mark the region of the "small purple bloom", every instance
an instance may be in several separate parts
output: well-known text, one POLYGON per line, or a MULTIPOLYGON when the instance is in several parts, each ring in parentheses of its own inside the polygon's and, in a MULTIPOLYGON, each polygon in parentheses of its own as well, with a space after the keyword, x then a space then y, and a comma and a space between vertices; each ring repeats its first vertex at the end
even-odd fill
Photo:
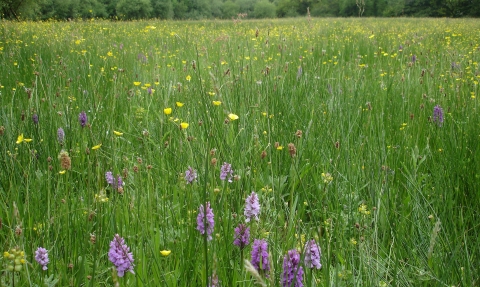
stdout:
POLYGON ((197 171, 192 168, 191 169, 190 165, 185 173, 185 179, 187 184, 190 184, 197 180, 197 171))
POLYGON ((227 179, 227 175, 228 177, 228 182, 232 182, 233 175, 233 171, 230 163, 224 162, 222 166, 221 165, 220 179, 224 181, 225 180, 227 179))
POLYGON ((123 277, 126 271, 130 272, 134 275, 133 266, 134 268, 133 261, 134 261, 133 256, 129 248, 125 243, 124 239, 117 234, 116 234, 110 244, 110 249, 108 253, 108 258, 115 266, 119 277, 123 277))
POLYGON ((209 285, 207 286, 212 287, 218 287, 220 286, 220 282, 217 274, 214 273, 210 278, 209 276, 209 285))
POLYGON ((116 188, 120 188, 123 187, 124 184, 121 176, 119 175, 117 179, 117 184, 116 188))
POLYGON ((240 224, 234 229, 235 233, 235 239, 233 243, 233 244, 237 246, 241 249, 245 248, 249 243, 250 232, 250 228, 243 224, 240 224))
POLYGON ((321 251, 317 244, 316 244, 315 240, 312 239, 307 242, 305 248, 305 252, 304 263, 307 268, 312 268, 321 269, 322 266, 320 262, 321 256, 321 251))
POLYGON ((403 49, 403 45, 400 44, 399 47, 399 51, 402 51, 403 49))
POLYGON ((115 179, 112 172, 111 171, 107 171, 105 174, 105 176, 107 183, 113 186, 115 182, 115 179))
POLYGON ((415 63, 417 59, 416 55, 413 55, 412 58, 412 63, 415 63))
POLYGON ((296 249, 291 249, 284 258, 283 265, 283 270, 282 277, 281 281, 282 287, 303 287, 303 267, 299 266, 300 260, 300 256, 296 249))
POLYGON ((212 240, 212 236, 211 236, 214 230, 214 215, 213 211, 210 207, 210 202, 208 202, 207 201, 205 209, 203 205, 200 205, 198 214, 197 219, 197 230, 199 230, 202 235, 207 234, 207 239, 208 241, 212 240), (205 228, 205 222, 207 226, 205 228), (206 221, 205 219, 206 216, 206 221))
MULTIPOLYGON (((268 272, 270 269, 269 255, 267 249, 268 251, 268 244, 265 240, 261 240, 255 239, 252 247, 251 258, 251 262, 252 264, 256 269, 258 271, 268 272)), ((267 276, 268 278, 268 274, 264 274, 267 276)))
POLYGON ((37 125, 39 121, 38 115, 37 114, 33 114, 32 116, 32 120, 35 125, 37 125))
POLYGON ((86 126, 87 122, 87 116, 85 112, 83 110, 79 115, 78 119, 79 119, 80 124, 82 127, 82 128, 86 126))
POLYGON ((443 109, 438 105, 437 104, 434 108, 433 113, 433 121, 435 124, 436 122, 439 127, 442 126, 443 120, 444 122, 444 118, 443 109))
POLYGON ((42 270, 46 270, 48 269, 47 266, 49 262, 48 253, 48 252, 45 248, 41 247, 39 247, 35 252, 35 260, 42 266, 42 270))
POLYGON ((260 213, 260 206, 258 197, 256 193, 252 192, 250 196, 247 197, 246 202, 244 213, 246 219, 245 221, 249 223, 253 216, 258 222, 258 216, 260 213))
POLYGON ((151 95, 152 95, 153 91, 151 87, 148 87, 147 90, 148 94, 151 95))
POLYGON ((57 139, 60 144, 63 144, 64 142, 65 137, 65 133, 63 129, 64 128, 59 127, 61 128, 58 128, 57 133, 57 139))

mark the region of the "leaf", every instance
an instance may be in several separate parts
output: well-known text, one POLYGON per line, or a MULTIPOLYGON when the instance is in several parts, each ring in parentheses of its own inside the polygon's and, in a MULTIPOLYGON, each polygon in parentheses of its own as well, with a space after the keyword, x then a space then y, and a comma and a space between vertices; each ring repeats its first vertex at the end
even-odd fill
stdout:
POLYGON ((57 284, 59 280, 54 278, 54 277, 53 273, 52 275, 49 276, 51 277, 47 277, 47 275, 45 275, 44 284, 45 286, 49 287, 53 287, 57 284))

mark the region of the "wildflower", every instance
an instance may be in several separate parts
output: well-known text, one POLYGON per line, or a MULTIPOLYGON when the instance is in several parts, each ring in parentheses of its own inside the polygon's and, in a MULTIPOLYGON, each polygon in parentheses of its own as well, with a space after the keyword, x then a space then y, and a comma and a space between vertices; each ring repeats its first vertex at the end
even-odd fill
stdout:
POLYGON ((321 256, 321 251, 314 240, 312 239, 307 242, 305 246, 305 255, 304 262, 306 267, 308 268, 312 268, 321 269, 322 266, 320 262, 321 256))
POLYGON ((294 144, 293 143, 289 143, 288 146, 289 153, 291 157, 295 157, 296 153, 296 148, 294 144))
POLYGON ((19 144, 23 142, 24 141, 24 137, 23 134, 20 134, 17 138, 16 144, 19 144))
POLYGON ((92 150, 96 150, 100 148, 102 145, 103 144, 99 144, 94 146, 93 145, 92 150))
POLYGON ((218 106, 220 106, 222 102, 220 101, 213 101, 213 105, 218 106))
POLYGON ((203 205, 200 205, 199 210, 199 212, 197 218, 197 230, 199 230, 202 235, 206 232, 208 241, 212 240, 212 238, 211 234, 213 233, 214 227, 214 216, 213 211, 210 207, 210 202, 207 202, 205 207, 205 209, 203 205), (208 226, 205 226, 205 222, 206 224, 208 226), (205 219, 206 216, 206 221, 205 219))
POLYGON ((215 273, 210 277, 209 278, 209 283, 208 287, 218 287, 220 286, 220 282, 217 274, 215 273))
POLYGON ((35 125, 37 125, 39 121, 38 115, 37 114, 33 114, 32 116, 32 120, 35 125))
POLYGON ((245 248, 249 243, 250 232, 250 228, 243 224, 240 224, 234 229, 235 233, 235 239, 233 243, 233 244, 237 246, 241 249, 245 248))
POLYGON ((122 132, 116 131, 115 130, 113 131, 116 136, 121 136, 124 134, 122 132))
POLYGON ((57 133, 57 139, 59 143, 59 144, 63 144, 64 142, 65 137, 65 133, 63 129, 63 128, 59 127, 61 128, 58 128, 57 133))
POLYGON ((299 266, 300 260, 300 256, 296 249, 291 249, 284 258, 283 265, 283 272, 282 276, 281 283, 283 287, 303 287, 303 282, 302 284, 303 276, 303 267, 299 266))
POLYGON ((125 243, 124 239, 117 234, 115 234, 114 238, 110 244, 110 249, 108 253, 108 258, 115 266, 119 277, 123 277, 126 271, 130 272, 134 275, 133 266, 134 268, 133 261, 134 261, 133 256, 129 248, 125 243))
POLYGON ((105 174, 105 177, 108 184, 113 185, 115 181, 115 179, 112 172, 111 171, 107 171, 105 174))
POLYGON ((182 107, 184 104, 185 103, 180 102, 176 102, 176 106, 178 107, 182 107))
POLYGON ((82 128, 86 126, 87 122, 87 116, 85 112, 83 110, 79 115, 78 119, 79 119, 80 124, 82 128))
POLYGON ((244 214, 246 218, 246 222, 250 222, 253 216, 258 222, 258 216, 260 213, 260 206, 258 197, 256 193, 252 191, 251 195, 247 197, 246 202, 244 213, 244 214))
POLYGON ((413 63, 415 63, 417 59, 416 55, 413 55, 411 61, 413 63))
POLYGON ((239 119, 239 116, 235 114, 231 113, 228 115, 228 117, 231 121, 239 119))
POLYGON ((163 110, 165 115, 170 115, 172 112, 172 108, 166 108, 163 110))
POLYGON ((48 252, 45 248, 41 247, 39 247, 35 252, 35 260, 42 266, 42 270, 47 270, 47 264, 49 263, 48 252))
POLYGON ((164 250, 160 251, 160 254, 166 257, 166 256, 170 255, 171 251, 172 250, 164 250))
POLYGON ((118 189, 123 188, 123 181, 121 176, 120 175, 116 178, 114 177, 112 172, 111 171, 107 171, 105 174, 105 178, 108 184, 112 186, 114 189, 118 189))
POLYGON ((321 175, 324 183, 327 184, 331 183, 333 180, 333 176, 329 173, 322 173, 321 175))
POLYGON ((185 122, 181 122, 183 123, 180 123, 180 128, 183 129, 187 129, 189 125, 189 124, 185 122))
POLYGON ((231 169, 231 164, 224 162, 221 168, 220 177, 221 180, 226 180, 228 174, 228 177, 229 175, 228 182, 232 182, 233 172, 232 167, 231 169))
POLYGON ((134 81, 133 84, 136 86, 138 86, 142 83, 138 81, 134 81))
POLYGON ((66 170, 63 170, 59 171, 59 174, 62 175, 66 173, 66 170))
POLYGON ((443 109, 438 105, 437 104, 434 108, 433 113, 433 121, 435 124, 436 122, 439 127, 442 126, 443 120, 444 122, 444 118, 443 109))
POLYGON ((13 248, 13 249, 10 250, 5 252, 4 253, 3 255, 6 260, 4 261, 7 262, 7 266, 6 270, 9 271, 13 271, 20 272, 22 269, 24 264, 26 263, 24 251, 13 248))
POLYGON ((62 168, 62 169, 66 170, 70 170, 71 168, 71 159, 69 156, 68 152, 64 150, 62 150, 59 155, 58 158, 60 160, 60 164, 62 168))
POLYGON ((260 272, 261 271, 268 272, 270 269, 269 255, 267 250, 268 248, 268 243, 264 240, 255 239, 252 247, 251 258, 251 263, 255 268, 256 270, 260 272))
POLYGON ((191 76, 189 75, 187 75, 186 78, 187 81, 190 81, 191 80, 191 76))
POLYGON ((192 168, 191 169, 190 165, 185 173, 185 179, 187 184, 190 184, 197 180, 197 171, 192 168))

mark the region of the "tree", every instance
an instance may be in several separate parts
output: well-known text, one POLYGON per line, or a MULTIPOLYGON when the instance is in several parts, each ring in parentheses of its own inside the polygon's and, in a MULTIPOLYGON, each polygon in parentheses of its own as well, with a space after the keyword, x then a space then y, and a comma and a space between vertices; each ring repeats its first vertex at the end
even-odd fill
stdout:
POLYGON ((297 3, 299 3, 292 0, 279 0, 277 4, 276 11, 277 16, 280 17, 293 17, 298 16, 298 12, 297 11, 298 7, 297 3))
POLYGON ((225 18, 229 19, 233 17, 236 17, 239 12, 240 6, 236 3, 230 0, 227 0, 227 1, 223 3, 222 10, 223 18, 225 18))
POLYGON ((116 8, 117 14, 120 18, 129 19, 144 19, 149 17, 152 10, 151 4, 150 0, 120 0, 118 3, 116 8))
POLYGON ((254 9, 254 17, 257 18, 275 18, 276 16, 276 9, 275 5, 267 0, 261 0, 255 4, 254 9))
POLYGON ((43 1, 27 0, 0 0, 0 14, 1 12, 0 18, 12 19, 29 18, 35 18, 39 15, 40 11, 40 7, 43 3, 43 1))
POLYGON ((161 19, 172 19, 174 15, 174 9, 173 4, 171 0, 152 0, 152 16, 161 19))

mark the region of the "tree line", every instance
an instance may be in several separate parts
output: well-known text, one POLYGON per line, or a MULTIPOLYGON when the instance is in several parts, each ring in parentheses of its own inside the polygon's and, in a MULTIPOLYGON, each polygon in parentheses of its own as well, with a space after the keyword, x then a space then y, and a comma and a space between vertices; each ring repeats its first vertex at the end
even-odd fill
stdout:
POLYGON ((153 18, 162 19, 227 19, 236 18, 239 14, 248 18, 267 18, 304 16, 308 13, 314 17, 349 17, 354 16, 377 17, 399 17, 403 16, 418 17, 480 17, 480 0, 0 0, 0 18, 7 19, 28 20, 37 20, 58 19, 58 20, 99 18, 124 20, 153 18))

